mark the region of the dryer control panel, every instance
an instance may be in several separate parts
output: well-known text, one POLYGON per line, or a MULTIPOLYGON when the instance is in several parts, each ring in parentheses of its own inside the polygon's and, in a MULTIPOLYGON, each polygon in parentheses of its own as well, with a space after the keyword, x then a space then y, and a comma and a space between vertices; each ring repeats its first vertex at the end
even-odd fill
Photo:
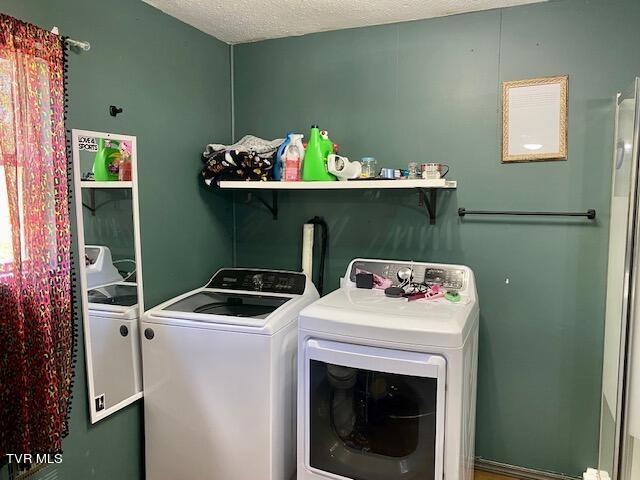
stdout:
POLYGON ((304 274, 293 272, 274 271, 250 269, 221 269, 214 276, 207 285, 208 288, 250 291, 255 292, 259 292, 302 295, 305 289, 306 279, 304 274))
POLYGON ((395 284, 401 284, 407 278, 411 278, 412 282, 430 285, 437 284, 448 290, 464 290, 467 285, 467 273, 465 269, 454 266, 431 265, 423 263, 403 262, 388 262, 372 260, 357 260, 353 262, 349 276, 350 282, 356 282, 356 273, 371 273, 390 280, 395 284))

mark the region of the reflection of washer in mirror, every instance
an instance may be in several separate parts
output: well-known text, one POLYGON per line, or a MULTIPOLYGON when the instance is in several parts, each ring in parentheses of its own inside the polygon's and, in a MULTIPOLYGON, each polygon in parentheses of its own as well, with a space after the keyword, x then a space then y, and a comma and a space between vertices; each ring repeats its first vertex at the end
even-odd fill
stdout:
POLYGON ((105 397, 103 404, 104 409, 110 408, 138 393, 142 390, 141 371, 139 347, 139 317, 137 284, 121 281, 91 289, 87 292, 88 304, 88 313, 92 351, 92 372, 94 387, 96 391, 109 393, 105 397))
POLYGON ((87 288, 92 288, 124 280, 122 276, 114 265, 112 258, 111 251, 107 246, 95 245, 87 245, 85 248, 85 262, 86 268, 87 288))

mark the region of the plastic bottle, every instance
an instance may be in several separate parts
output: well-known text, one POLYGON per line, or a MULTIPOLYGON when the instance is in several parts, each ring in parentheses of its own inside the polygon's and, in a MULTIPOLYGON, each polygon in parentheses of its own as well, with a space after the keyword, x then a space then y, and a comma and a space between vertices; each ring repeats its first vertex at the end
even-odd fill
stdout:
POLYGON ((100 138, 98 144, 98 150, 95 157, 93 167, 94 181, 117 181, 119 178, 118 171, 115 167, 120 159, 119 142, 112 140, 105 140, 104 138, 100 138))
POLYGON ((300 181, 301 159, 301 154, 299 149, 297 145, 292 142, 287 149, 285 155, 284 181, 300 181))
POLYGON ((287 147, 291 142, 292 133, 288 133, 284 142, 280 146, 277 151, 276 158, 274 165, 273 172, 273 180, 278 181, 282 180, 284 176, 284 154, 287 147))
POLYGON ((302 171, 302 167, 304 159, 304 145, 301 140, 305 137, 300 133, 292 133, 289 137, 289 144, 283 153, 284 163, 285 163, 284 167, 283 178, 291 182, 299 182, 302 171), (286 166, 286 161, 290 156, 293 162, 286 166), (292 151, 292 155, 288 155, 290 150, 292 151))
POLYGON ((132 167, 131 160, 123 158, 119 163, 118 176, 118 181, 132 181, 132 167))
POLYGON ((326 156, 322 154, 326 148, 326 144, 320 136, 320 132, 317 125, 312 125, 309 140, 306 151, 302 171, 302 181, 334 181, 337 179, 332 175, 327 172, 326 156))

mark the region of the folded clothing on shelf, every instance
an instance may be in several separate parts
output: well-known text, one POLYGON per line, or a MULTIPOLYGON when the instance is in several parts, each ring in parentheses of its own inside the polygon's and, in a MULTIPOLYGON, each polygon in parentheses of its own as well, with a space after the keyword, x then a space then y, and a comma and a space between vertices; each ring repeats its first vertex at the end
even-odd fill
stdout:
POLYGON ((259 155, 269 155, 276 151, 280 145, 284 142, 284 139, 267 140, 251 135, 246 135, 237 142, 231 145, 215 144, 208 144, 202 157, 208 157, 225 150, 233 150, 247 152, 253 152, 259 155))
POLYGON ((206 184, 210 186, 218 186, 221 180, 242 180, 265 181, 271 178, 274 165, 276 150, 285 139, 265 140, 248 134, 238 142, 228 146, 220 144, 208 144, 201 158, 205 164, 201 172, 206 184))

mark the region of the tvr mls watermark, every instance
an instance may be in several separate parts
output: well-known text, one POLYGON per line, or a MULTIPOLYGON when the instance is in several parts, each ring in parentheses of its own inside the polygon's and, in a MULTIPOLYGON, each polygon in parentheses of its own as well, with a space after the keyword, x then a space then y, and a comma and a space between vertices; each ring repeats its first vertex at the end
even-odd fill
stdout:
POLYGON ((9 463, 16 463, 20 464, 29 463, 56 464, 62 463, 62 454, 37 454, 23 453, 19 454, 11 453, 6 454, 9 463))

